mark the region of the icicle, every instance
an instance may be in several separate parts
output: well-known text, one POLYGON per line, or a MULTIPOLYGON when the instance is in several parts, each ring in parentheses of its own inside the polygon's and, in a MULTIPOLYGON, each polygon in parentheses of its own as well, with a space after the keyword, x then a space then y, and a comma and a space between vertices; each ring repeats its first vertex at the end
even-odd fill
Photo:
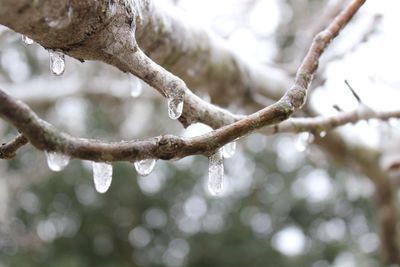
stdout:
POLYGON ((302 152, 306 150, 309 144, 313 142, 314 138, 315 137, 311 134, 307 132, 304 132, 299 135, 296 145, 297 150, 300 152, 302 152))
POLYGON ((168 114, 171 119, 178 119, 182 114, 183 110, 185 91, 181 88, 185 86, 184 83, 181 85, 176 85, 172 86, 165 91, 168 101, 168 114))
POLYGON ((62 170, 68 165, 70 158, 68 155, 61 154, 61 153, 45 151, 45 153, 47 160, 48 167, 53 171, 55 171, 57 172, 62 170))
POLYGON ((22 40, 25 45, 30 45, 34 43, 34 41, 28 37, 24 35, 22 35, 22 40))
POLYGON ((57 75, 61 75, 64 73, 65 67, 65 57, 62 53, 57 51, 49 50, 50 56, 50 68, 53 74, 57 75))
POLYGON ((222 151, 223 149, 223 157, 226 158, 232 158, 234 156, 236 149, 236 142, 234 141, 230 143, 229 143, 224 146, 223 145, 222 151))
POLYGON ((111 184, 112 180, 112 178, 113 168, 111 164, 99 162, 93 162, 92 164, 93 174, 93 178, 95 186, 96 191, 100 193, 105 193, 109 188, 111 184))
POLYGON ((129 78, 129 82, 130 92, 131 96, 135 98, 141 95, 141 94, 143 90, 142 81, 141 83, 140 79, 134 76, 130 75, 129 78))
POLYGON ((174 120, 179 118, 182 114, 183 108, 183 98, 178 98, 180 97, 174 98, 170 98, 169 96, 168 101, 168 114, 170 118, 174 120))
POLYGON ((134 162, 134 165, 136 170, 140 175, 145 176, 150 174, 154 168, 156 161, 155 159, 145 159, 147 160, 143 160, 134 162))
POLYGON ((223 182, 224 170, 222 153, 221 149, 214 154, 209 157, 208 184, 208 188, 211 194, 215 196, 220 195, 222 192, 223 186, 223 182))
POLYGON ((319 134, 320 137, 323 138, 327 135, 327 132, 325 131, 321 131, 319 134))

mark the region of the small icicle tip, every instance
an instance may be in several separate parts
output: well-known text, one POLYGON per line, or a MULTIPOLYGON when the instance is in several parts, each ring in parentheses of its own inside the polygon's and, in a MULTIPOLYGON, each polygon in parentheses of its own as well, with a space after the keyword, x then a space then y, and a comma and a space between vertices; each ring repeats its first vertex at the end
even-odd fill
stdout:
POLYGON ((134 162, 134 164, 135 168, 139 175, 143 176, 147 176, 148 175, 153 171, 156 161, 155 159, 145 159, 147 160, 142 160, 134 162))
POLYGON ((62 170, 69 164, 70 158, 68 155, 66 155, 59 153, 55 152, 45 151, 45 153, 47 161, 48 166, 50 170, 55 171, 57 172, 62 170))
POLYGON ((93 178, 96 191, 100 193, 105 193, 109 188, 111 184, 112 180, 112 178, 113 168, 111 164, 99 162, 93 162, 92 164, 93 174, 93 178))
POLYGON ((63 74, 65 70, 65 57, 63 53, 56 51, 51 50, 49 51, 50 57, 50 68, 53 74, 58 76, 63 74))

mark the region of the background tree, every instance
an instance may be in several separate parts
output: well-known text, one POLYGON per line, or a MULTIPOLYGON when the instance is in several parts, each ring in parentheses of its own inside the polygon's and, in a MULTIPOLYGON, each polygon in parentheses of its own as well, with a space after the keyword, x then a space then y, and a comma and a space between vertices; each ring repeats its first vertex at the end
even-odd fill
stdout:
MULTIPOLYGON (((373 266, 398 263, 397 203, 395 189, 398 160, 395 143, 397 126, 396 79, 391 62, 396 62, 395 30, 387 25, 396 25, 395 0, 381 5, 369 1, 349 23, 364 1, 221 1, 217 3, 182 1, 54 1, 0 0, 0 23, 10 28, 2 28, 0 35, 1 53, 0 85, 3 90, 0 94, 0 116, 8 122, 1 125, 3 139, 8 142, 1 147, 0 156, 11 161, 2 161, 1 262, 7 266, 132 266, 260 266, 373 266), (219 150, 238 139, 238 151, 233 158, 224 160, 225 183, 221 198, 212 197, 206 187, 208 163, 221 162, 219 150), (94 172, 99 174, 96 190, 107 191, 107 177, 114 166, 112 188, 105 194, 97 194, 93 186, 90 160, 96 162, 94 172), (69 157, 76 158, 62 172, 52 173, 45 168, 45 161, 38 150, 22 147, 28 143, 47 153, 51 169, 61 169, 69 157), (156 159, 182 159, 178 161, 157 161, 154 171, 147 176, 134 178, 133 164, 139 172, 147 172, 156 159), (56 74, 64 73, 64 54, 68 55, 65 74, 52 78, 47 66, 48 53, 51 59, 51 71, 56 74), (13 31, 23 34, 25 43, 35 42, 40 45, 24 46, 13 31), (325 53, 325 48, 346 24, 346 28, 325 53), (209 125, 216 130, 211 131, 197 122, 209 125), (337 129, 332 129, 350 123, 358 123, 337 129), (28 106, 14 99, 22 99, 28 106), (340 165, 332 164, 334 158, 340 165), (200 14, 200 21, 193 21, 200 14)), ((218 193, 221 165, 210 168, 216 181, 210 193, 218 193)))

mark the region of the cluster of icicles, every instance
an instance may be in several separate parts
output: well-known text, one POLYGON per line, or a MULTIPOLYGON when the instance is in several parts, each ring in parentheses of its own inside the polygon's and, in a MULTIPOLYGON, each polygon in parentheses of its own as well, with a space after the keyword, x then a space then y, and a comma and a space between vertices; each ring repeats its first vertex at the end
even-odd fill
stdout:
MULTIPOLYGON (((93 175, 94 183, 96 190, 100 193, 105 193, 111 185, 112 179, 113 168, 111 164, 102 162, 92 162, 93 175)), ((63 170, 68 164, 70 160, 69 156, 60 153, 52 152, 45 152, 47 163, 50 169, 57 172, 63 170)), ((154 168, 156 160, 154 159, 148 159, 135 162, 134 165, 136 170, 140 175, 145 176, 151 173, 154 168)))
MULTIPOLYGON (((184 90, 173 90, 175 91, 167 90, 168 110, 168 114, 171 119, 177 119, 181 116, 183 111, 184 97, 184 90)), ((65 70, 65 56, 62 52, 54 50, 49 50, 50 60, 50 69, 53 74, 59 76, 63 74, 65 70)), ((129 77, 129 84, 130 92, 131 96, 136 98, 140 96, 143 90, 143 86, 141 80, 131 74, 129 77)), ((22 36, 23 42, 27 45, 33 44, 33 40, 26 36, 22 36)))
MULTIPOLYGON (((229 158, 233 156, 235 152, 236 144, 237 143, 233 142, 228 144, 209 157, 208 186, 209 192, 213 195, 219 195, 222 193, 223 185, 224 168, 223 163, 223 158, 229 158)), ((93 178, 96 191, 100 193, 105 193, 110 187, 112 180, 113 168, 110 163, 98 162, 92 162, 93 178)), ((48 166, 51 170, 57 172, 63 170, 68 164, 70 160, 70 156, 59 153, 46 151, 45 153, 48 166)), ((134 166, 138 174, 142 176, 149 175, 155 167, 156 159, 147 159, 134 162, 134 166)))
MULTIPOLYGON (((213 195, 221 195, 223 188, 223 179, 224 173, 223 158, 229 158, 233 156, 235 152, 236 144, 237 143, 233 142, 228 144, 209 157, 208 184, 209 192, 213 195)), ((112 164, 101 162, 92 162, 94 184, 96 189, 100 193, 105 193, 111 185, 113 169, 112 164)), ((183 109, 184 92, 178 91, 172 91, 167 95, 168 103, 168 114, 171 119, 177 119, 181 116, 183 109)), ((48 151, 45 152, 49 168, 54 171, 61 171, 69 164, 70 156, 54 152, 48 151)), ((53 74, 59 76, 63 74, 65 70, 65 56, 61 51, 49 50, 50 60, 50 69, 53 74)), ((134 163, 135 168, 138 173, 143 176, 149 175, 155 167, 156 159, 146 159, 134 163)), ((136 77, 131 75, 129 78, 130 93, 132 97, 139 97, 143 90, 142 82, 136 77)), ((27 46, 35 42, 27 36, 22 36, 23 41, 27 46)))

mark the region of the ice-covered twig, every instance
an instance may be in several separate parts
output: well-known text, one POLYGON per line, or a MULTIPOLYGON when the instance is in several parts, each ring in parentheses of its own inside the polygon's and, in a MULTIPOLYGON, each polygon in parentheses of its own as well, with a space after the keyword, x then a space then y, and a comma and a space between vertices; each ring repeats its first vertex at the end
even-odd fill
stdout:
MULTIPOLYGON (((113 162, 111 161, 136 161, 146 159, 172 159, 182 158, 191 155, 205 154, 209 155, 218 148, 229 142, 217 136, 221 133, 217 130, 194 138, 184 138, 179 136, 167 135, 140 140, 125 142, 104 142, 97 140, 78 138, 73 137, 65 133, 59 131, 49 124, 40 119, 31 109, 19 101, 15 100, 0 90, 0 116, 16 126, 30 141, 33 145, 39 149, 47 151, 56 151, 73 157, 95 161, 113 162)), ((363 120, 375 119, 386 120, 390 118, 400 118, 400 111, 380 112, 374 112, 368 109, 362 109, 349 112, 344 112, 328 117, 321 116, 312 118, 292 118, 280 123, 266 127, 260 131, 268 135, 285 132, 306 132, 319 133, 323 131, 327 132, 339 126, 363 120)))

